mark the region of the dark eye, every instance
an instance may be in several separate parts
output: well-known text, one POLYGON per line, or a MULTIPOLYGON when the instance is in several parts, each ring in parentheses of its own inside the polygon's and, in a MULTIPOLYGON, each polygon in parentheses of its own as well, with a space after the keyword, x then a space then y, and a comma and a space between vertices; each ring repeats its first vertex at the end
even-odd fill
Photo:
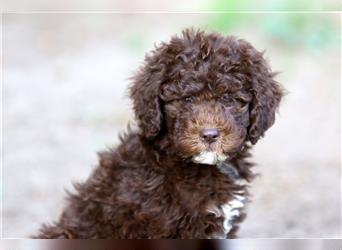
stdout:
POLYGON ((184 98, 185 102, 191 103, 193 101, 193 97, 192 96, 188 96, 190 97, 186 97, 185 100, 184 98))
POLYGON ((223 102, 229 104, 227 103, 232 103, 233 102, 233 98, 228 94, 226 94, 222 96, 221 99, 223 102))

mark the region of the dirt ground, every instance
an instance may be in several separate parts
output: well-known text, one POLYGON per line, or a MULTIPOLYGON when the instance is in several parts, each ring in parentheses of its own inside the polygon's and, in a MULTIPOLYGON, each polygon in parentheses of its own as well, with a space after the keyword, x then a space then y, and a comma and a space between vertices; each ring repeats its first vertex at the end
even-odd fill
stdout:
MULTIPOLYGON (((118 134, 126 128, 128 122, 132 120, 131 105, 126 95, 127 80, 142 61, 145 52, 153 48, 153 44, 196 22, 200 17, 194 18, 173 16, 162 26, 156 22, 159 17, 144 17, 142 22, 138 16, 128 19, 124 16, 108 16, 96 18, 47 16, 9 15, 5 17, 3 53, 3 173, 2 180, 3 198, 3 236, 9 238, 24 238, 36 232, 40 224, 56 219, 61 211, 66 189, 72 190, 71 181, 84 180, 97 163, 96 152, 113 145, 118 141, 118 134)), ((341 214, 340 197, 340 54, 337 47, 325 47, 313 52, 306 48, 294 49, 283 47, 276 42, 267 40, 249 27, 244 27, 233 33, 250 41, 261 50, 267 48, 266 56, 274 69, 282 71, 278 79, 289 92, 282 104, 275 124, 253 150, 253 161, 257 163, 254 171, 261 174, 251 185, 252 202, 248 208, 248 217, 241 227, 240 237, 285 238, 340 237, 341 214)))

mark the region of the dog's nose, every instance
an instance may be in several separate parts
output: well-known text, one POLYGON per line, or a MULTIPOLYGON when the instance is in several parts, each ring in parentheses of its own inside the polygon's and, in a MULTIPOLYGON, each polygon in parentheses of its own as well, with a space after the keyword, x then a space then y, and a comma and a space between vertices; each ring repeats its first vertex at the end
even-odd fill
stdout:
POLYGON ((201 133, 201 137, 205 139, 207 141, 211 143, 212 142, 216 141, 218 139, 219 135, 220 134, 218 129, 216 128, 206 128, 202 129, 201 133))

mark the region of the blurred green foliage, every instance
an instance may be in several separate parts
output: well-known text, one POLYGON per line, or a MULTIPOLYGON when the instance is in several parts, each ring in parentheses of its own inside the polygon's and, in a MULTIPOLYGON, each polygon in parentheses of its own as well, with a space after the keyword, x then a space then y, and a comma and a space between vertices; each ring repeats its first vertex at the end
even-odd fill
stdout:
POLYGON ((218 11, 217 13, 213 13, 204 25, 209 28, 224 33, 233 32, 243 26, 252 28, 255 32, 260 32, 279 43, 285 46, 309 47, 315 49, 329 45, 340 46, 340 31, 339 22, 335 20, 338 19, 338 14, 328 13, 291 12, 291 10, 310 10, 314 8, 313 1, 305 0, 300 1, 286 0, 269 1, 269 0, 258 1, 259 5, 257 9, 264 10, 288 10, 288 12, 262 12, 252 11, 248 12, 248 6, 251 2, 247 0, 212 0, 207 2, 206 9, 218 11), (240 12, 237 10, 247 10, 240 12))
MULTIPOLYGON (((282 46, 288 49, 299 49, 306 48, 316 50, 324 47, 331 46, 335 48, 340 46, 340 19, 338 13, 310 12, 318 9, 325 10, 336 10, 340 9, 339 0, 260 0, 256 1, 244 0, 206 0, 203 2, 198 2, 198 6, 194 6, 194 9, 198 9, 209 12, 192 14, 182 13, 178 15, 189 15, 189 22, 182 23, 183 27, 201 27, 205 29, 216 31, 226 34, 235 34, 241 31, 250 32, 252 36, 261 36, 269 40, 278 46, 282 46), (197 18, 193 23, 190 15, 204 15, 199 24, 197 18)), ((147 34, 141 31, 125 37, 126 44, 135 51, 143 51, 150 47, 147 41, 147 34)), ((177 29, 176 33, 181 31, 177 29)))
POLYGON ((148 46, 146 43, 145 35, 139 32, 134 33, 130 34, 124 39, 127 45, 132 49, 137 52, 139 52, 143 50, 145 50, 146 46, 147 48, 148 46))
POLYGON ((291 13, 289 14, 282 14, 272 15, 272 18, 264 18, 263 22, 263 27, 267 35, 268 35, 283 43, 284 45, 293 46, 299 45, 315 49, 325 46, 335 45, 339 46, 339 27, 334 23, 332 18, 326 15, 318 14, 301 14, 291 13))
MULTIPOLYGON (((212 16, 214 17, 209 20, 208 26, 215 28, 215 30, 223 32, 229 31, 232 27, 234 27, 243 21, 244 16, 238 13, 223 14, 217 13, 219 14, 215 14, 212 16)), ((241 1, 233 0, 234 1, 226 0, 212 0, 214 1, 209 1, 205 7, 205 9, 216 11, 235 10, 243 9, 248 3, 248 0, 239 0, 241 1)))
POLYGON ((206 0, 208 1, 203 3, 202 10, 211 11, 341 11, 342 9, 341 2, 338 0, 282 0, 260 0, 256 1, 244 0, 206 0))

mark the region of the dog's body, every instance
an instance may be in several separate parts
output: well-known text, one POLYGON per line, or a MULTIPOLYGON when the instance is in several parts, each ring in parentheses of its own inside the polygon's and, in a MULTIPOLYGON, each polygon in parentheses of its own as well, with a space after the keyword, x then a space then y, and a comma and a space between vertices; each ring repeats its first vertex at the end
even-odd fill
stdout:
POLYGON ((86 182, 76 185, 77 194, 69 194, 68 204, 58 221, 52 225, 44 225, 40 233, 36 238, 116 238, 121 239, 148 238, 152 239, 167 238, 233 238, 240 222, 245 217, 244 208, 248 195, 247 188, 254 175, 250 169, 252 165, 247 160, 251 144, 255 143, 274 122, 275 111, 280 101, 282 94, 280 87, 273 79, 273 74, 262 57, 249 43, 230 37, 223 37, 217 33, 207 34, 186 30, 181 38, 174 36, 168 44, 164 43, 151 54, 146 57, 146 63, 135 76, 130 91, 139 127, 139 131, 130 131, 121 138, 121 144, 115 149, 100 153, 100 164, 86 182))

